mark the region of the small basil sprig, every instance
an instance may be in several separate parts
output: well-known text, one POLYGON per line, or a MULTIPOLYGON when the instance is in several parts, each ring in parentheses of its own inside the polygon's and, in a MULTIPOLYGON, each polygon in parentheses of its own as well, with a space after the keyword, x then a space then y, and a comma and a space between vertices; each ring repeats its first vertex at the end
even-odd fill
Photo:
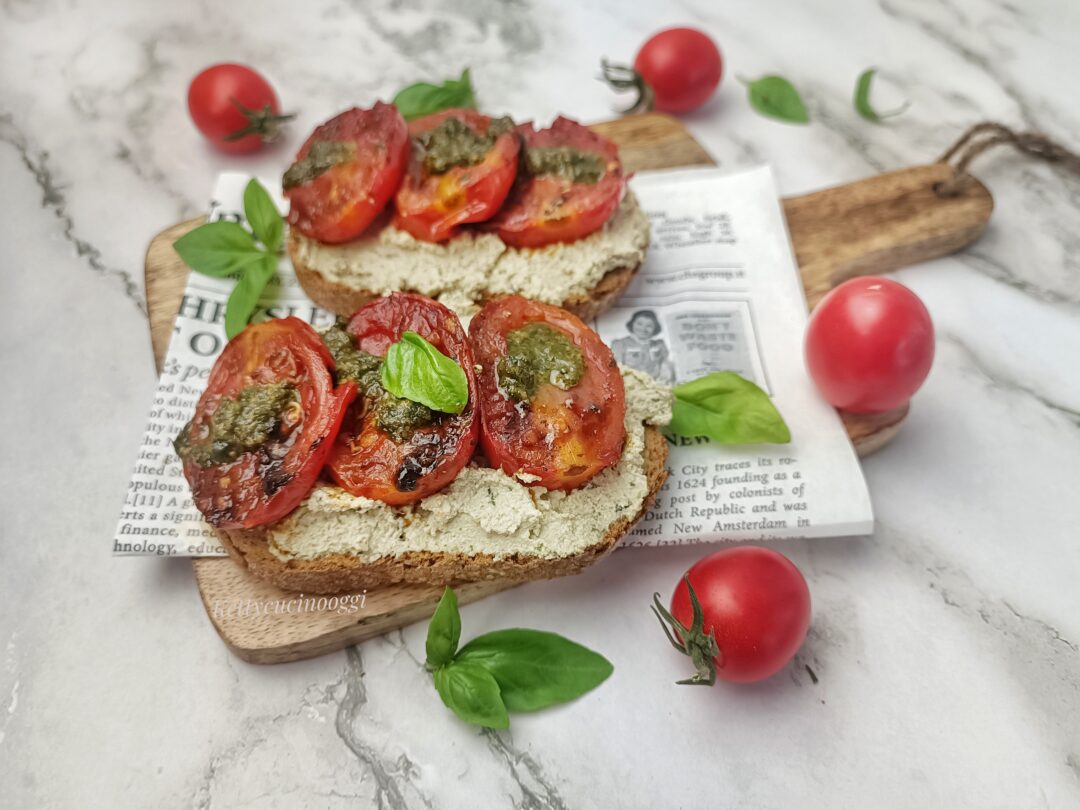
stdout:
POLYGON ((246 186, 243 197, 244 214, 251 231, 236 222, 221 220, 201 225, 174 242, 174 248, 182 260, 194 271, 215 278, 237 276, 238 280, 228 299, 225 315, 225 331, 230 339, 236 336, 248 323, 266 286, 275 275, 284 232, 283 220, 274 203, 263 186, 253 177, 246 186))
POLYGON ((405 331, 399 341, 389 347, 381 369, 381 383, 385 389, 396 396, 420 403, 434 410, 454 414, 462 413, 468 401, 468 382, 464 371, 454 360, 440 352, 437 348, 415 332, 405 331))
POLYGON ((417 83, 404 88, 394 97, 393 102, 406 120, 410 120, 450 108, 475 108, 476 102, 469 69, 467 67, 458 79, 449 79, 437 85, 429 83, 417 83))
POLYGON ((785 78, 775 75, 769 75, 753 81, 739 78, 748 88, 748 95, 751 106, 761 114, 786 122, 803 124, 809 122, 809 114, 797 89, 785 78))
POLYGON ((734 372, 726 371, 712 373, 675 387, 672 419, 667 429, 673 434, 690 437, 704 436, 723 444, 789 443, 791 439, 790 431, 779 412, 766 393, 752 382, 734 372))
POLYGON ((596 687, 611 675, 614 667, 604 657, 557 634, 529 629, 508 629, 480 635, 458 650, 461 627, 456 594, 447 587, 429 624, 426 648, 428 669, 433 672, 434 685, 444 704, 467 723, 499 729, 509 726, 508 712, 531 712, 575 699, 596 687))
POLYGON ((869 68, 859 75, 855 88, 853 101, 856 111, 865 119, 875 123, 879 123, 886 119, 903 113, 909 107, 909 102, 904 102, 899 108, 886 112, 877 112, 870 103, 871 85, 877 69, 869 68))

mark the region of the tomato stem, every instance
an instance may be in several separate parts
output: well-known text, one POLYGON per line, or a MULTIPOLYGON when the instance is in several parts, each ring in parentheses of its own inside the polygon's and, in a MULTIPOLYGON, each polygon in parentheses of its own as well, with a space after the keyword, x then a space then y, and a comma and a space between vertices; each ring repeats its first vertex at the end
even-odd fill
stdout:
POLYGON ((651 607, 669 641, 675 649, 691 658, 696 671, 692 677, 677 681, 678 685, 702 685, 711 686, 715 684, 717 673, 716 658, 721 654, 713 631, 704 632, 704 615, 702 607, 687 575, 684 575, 693 611, 692 624, 688 627, 677 620, 662 604, 658 593, 654 593, 654 603, 651 607))
POLYGON ((651 111, 654 107, 655 97, 654 91, 638 71, 627 65, 612 63, 606 59, 602 59, 602 73, 601 80, 605 81, 614 89, 618 91, 633 89, 637 91, 637 97, 631 106, 618 111, 623 114, 632 114, 651 111))
POLYGON ((265 143, 271 142, 278 137, 283 123, 295 118, 297 114, 275 114, 269 104, 264 105, 260 110, 249 109, 235 98, 230 98, 232 104, 244 115, 248 122, 244 127, 223 137, 223 141, 230 142, 239 140, 250 135, 256 135, 265 143))

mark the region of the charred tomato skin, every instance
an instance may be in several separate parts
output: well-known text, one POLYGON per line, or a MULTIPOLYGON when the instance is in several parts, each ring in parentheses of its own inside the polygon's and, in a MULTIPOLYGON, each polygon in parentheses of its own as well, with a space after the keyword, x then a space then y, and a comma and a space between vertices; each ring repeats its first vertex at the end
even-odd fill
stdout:
MULTIPOLYGON (((423 241, 440 242, 453 237, 459 225, 486 221, 498 212, 511 189, 517 174, 520 136, 512 130, 498 135, 482 160, 475 164, 454 166, 441 173, 430 172, 424 167, 422 147, 414 146, 402 184, 395 196, 395 226, 423 241)), ((485 136, 493 121, 490 117, 469 109, 450 109, 417 119, 409 123, 409 134, 414 138, 432 130, 451 117, 459 120, 479 136, 485 136)))
POLYGON ((306 159, 315 143, 345 144, 354 150, 350 159, 340 161, 302 182, 284 189, 284 195, 290 201, 289 224, 308 237, 327 243, 342 243, 358 237, 383 211, 400 185, 409 155, 409 139, 407 125, 395 106, 381 102, 366 110, 354 108, 341 113, 318 127, 301 147, 295 159, 298 163, 306 159))
POLYGON ((526 473, 529 482, 554 490, 574 490, 620 460, 625 442, 625 392, 622 377, 612 352, 592 329, 571 313, 554 306, 516 296, 509 296, 489 302, 471 321, 469 333, 477 363, 481 403, 481 445, 489 462, 507 474, 526 473), (566 391, 551 383, 543 384, 528 402, 515 402, 498 384, 498 363, 507 353, 507 334, 537 321, 568 337, 582 354, 585 370, 580 380, 566 391))
POLYGON ((335 387, 332 379, 333 360, 315 331, 305 322, 292 316, 249 326, 227 344, 215 363, 204 391, 197 404, 190 428, 194 435, 207 428, 222 399, 235 396, 247 386, 287 381, 298 391, 300 418, 283 437, 273 439, 228 463, 203 466, 189 460, 182 465, 197 507, 212 526, 224 529, 245 529, 272 523, 286 516, 305 498, 319 476, 356 389, 353 383, 335 387))
POLYGON ((514 247, 531 248, 561 242, 572 242, 590 235, 604 226, 617 209, 625 192, 626 182, 616 144, 569 118, 558 117, 548 129, 536 130, 529 123, 517 127, 525 150, 563 148, 597 156, 603 165, 603 174, 595 183, 577 182, 557 174, 530 175, 523 171, 500 212, 485 226, 497 233, 504 243, 514 247))
POLYGON ((456 315, 443 305, 427 297, 411 293, 392 293, 361 308, 349 320, 346 330, 354 339, 358 349, 380 358, 407 330, 417 333, 461 366, 468 381, 469 399, 461 414, 441 414, 434 424, 418 427, 405 442, 397 442, 376 426, 373 404, 361 395, 350 409, 330 454, 327 467, 335 482, 353 495, 375 499, 391 505, 403 505, 415 502, 446 487, 468 463, 476 448, 479 432, 478 391, 473 356, 466 334, 456 315))

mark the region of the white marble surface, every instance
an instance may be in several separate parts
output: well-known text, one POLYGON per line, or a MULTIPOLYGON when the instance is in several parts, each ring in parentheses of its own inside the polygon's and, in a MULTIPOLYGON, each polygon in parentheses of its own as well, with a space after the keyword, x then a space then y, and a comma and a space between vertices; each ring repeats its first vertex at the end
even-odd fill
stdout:
POLYGON ((108 546, 154 383, 142 293, 142 252, 153 233, 202 209, 213 176, 224 168, 271 172, 282 167, 311 124, 352 103, 366 104, 408 82, 472 67, 485 107, 545 119, 560 111, 590 121, 610 115, 614 100, 594 77, 600 56, 630 56, 648 31, 681 21, 702 24, 720 41, 729 70, 718 97, 686 123, 724 166, 773 162, 784 193, 794 193, 933 158, 968 124, 987 117, 1079 142, 1080 6, 1067 0, 1013 3, 1002 0, 781 2, 539 3, 462 0, 269 4, 4 0, 0 7, 0 199, 3 397, 0 570, 0 804, 9 807, 820 807, 1074 807, 1080 805, 1080 475, 1080 180, 1006 154, 984 156, 975 169, 998 201, 990 230, 970 251, 898 274, 928 302, 940 334, 937 364, 899 440, 864 464, 880 521, 874 537, 782 545, 809 577, 815 612, 811 636, 793 668, 758 687, 690 690, 671 685, 686 666, 664 643, 646 607, 653 589, 666 592, 702 549, 623 552, 579 578, 524 587, 463 610, 467 635, 512 624, 556 629, 606 652, 617 666, 612 681, 574 706, 515 719, 511 733, 479 733, 445 712, 421 668, 422 627, 317 660, 268 669, 244 664, 225 651, 203 614, 186 560, 112 559, 108 546), (225 159, 208 150, 189 124, 183 102, 188 79, 206 64, 230 58, 260 65, 301 118, 283 144, 255 158, 225 159), (734 74, 784 73, 801 85, 815 122, 801 129, 765 120, 750 112, 734 74), (856 118, 849 103, 855 76, 871 63, 881 67, 880 99, 913 101, 909 113, 882 128, 856 118))

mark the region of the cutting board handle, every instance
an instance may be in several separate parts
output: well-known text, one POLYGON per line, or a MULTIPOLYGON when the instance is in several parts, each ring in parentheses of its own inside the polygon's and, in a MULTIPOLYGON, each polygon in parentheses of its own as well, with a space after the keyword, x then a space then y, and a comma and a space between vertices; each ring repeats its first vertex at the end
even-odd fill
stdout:
POLYGON ((937 192, 942 183, 955 180, 956 173, 948 163, 937 163, 898 170, 782 201, 810 308, 830 289, 853 277, 880 274, 909 265, 951 254, 974 242, 985 229, 993 209, 993 199, 987 188, 972 177, 958 192, 948 195, 937 192))

